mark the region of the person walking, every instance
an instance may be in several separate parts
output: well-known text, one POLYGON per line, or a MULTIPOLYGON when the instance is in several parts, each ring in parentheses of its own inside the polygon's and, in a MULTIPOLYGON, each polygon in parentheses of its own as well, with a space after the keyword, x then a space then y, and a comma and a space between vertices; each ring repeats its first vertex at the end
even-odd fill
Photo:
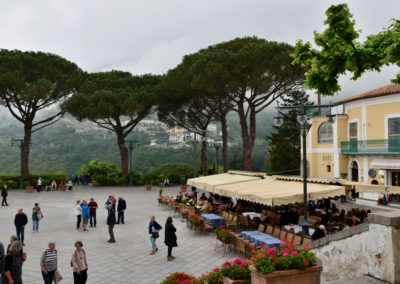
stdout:
POLYGON ((55 273, 57 269, 57 251, 55 248, 57 243, 53 242, 49 242, 48 247, 43 253, 40 260, 40 265, 41 267, 44 284, 52 284, 53 282, 55 273))
POLYGON ((77 229, 79 229, 81 224, 82 214, 82 209, 80 205, 80 200, 77 200, 76 203, 75 208, 75 212, 77 219, 77 229))
POLYGON ((83 200, 82 212, 82 216, 83 220, 82 225, 83 231, 88 231, 87 229, 87 225, 89 221, 90 216, 89 209, 88 205, 86 200, 83 200))
POLYGON ((7 185, 4 185, 2 189, 1 195, 2 197, 2 206, 8 206, 7 200, 8 192, 7 185))
POLYGON ((152 252, 149 254, 153 255, 157 250, 158 252, 158 248, 156 245, 156 240, 159 236, 159 231, 163 228, 155 221, 155 217, 153 216, 151 216, 149 225, 148 230, 149 228, 150 239, 152 246, 152 252))
POLYGON ((117 207, 118 215, 118 219, 116 224, 119 224, 121 220, 122 225, 123 223, 124 225, 124 215, 126 208, 126 201, 125 201, 122 196, 118 197, 118 203, 117 207))
POLYGON ((9 251, 6 256, 4 260, 4 264, 2 276, 3 284, 22 284, 22 267, 23 263, 26 259, 26 253, 21 258, 19 255, 22 248, 22 243, 18 241, 14 241, 11 245, 9 251))
POLYGON ((0 242, 0 271, 1 269, 0 274, 0 282, 1 280, 1 275, 2 269, 4 264, 5 252, 4 246, 2 242, 0 242))
POLYGON ((83 244, 81 241, 77 241, 75 244, 76 249, 73 254, 71 262, 73 268, 73 272, 74 284, 85 284, 87 280, 88 276, 87 274, 88 268, 85 250, 83 248, 82 250, 83 244))
POLYGON ((69 179, 67 185, 67 187, 68 191, 72 191, 73 185, 72 181, 73 180, 69 179))
POLYGON ((107 226, 108 224, 110 238, 107 242, 111 243, 115 243, 116 241, 115 242, 114 231, 113 233, 114 226, 116 222, 115 212, 115 208, 111 204, 108 205, 108 209, 107 226))
POLYGON ((97 224, 96 217, 96 213, 98 206, 97 202, 94 201, 94 197, 93 199, 92 197, 88 205, 89 209, 90 219, 90 227, 96 227, 96 222, 97 224))
POLYGON ((172 255, 172 251, 173 247, 177 247, 177 240, 176 233, 176 229, 172 223, 173 221, 171 217, 168 217, 166 221, 165 228, 165 238, 164 242, 167 246, 168 247, 168 251, 167 260, 170 261, 175 259, 174 255, 173 257, 172 255))
POLYGON ((42 182, 41 177, 39 177, 37 183, 37 192, 43 191, 42 190, 42 182))
POLYGON ((24 247, 24 230, 25 226, 28 222, 28 219, 26 214, 24 213, 22 208, 20 208, 19 210, 18 208, 18 212, 15 216, 14 223, 16 227, 16 232, 18 239, 22 244, 24 247))
POLYGON ((39 230, 39 223, 40 221, 43 217, 42 213, 41 208, 40 208, 38 203, 35 203, 35 204, 32 210, 32 216, 33 226, 33 230, 34 234, 36 231, 38 234, 39 230))

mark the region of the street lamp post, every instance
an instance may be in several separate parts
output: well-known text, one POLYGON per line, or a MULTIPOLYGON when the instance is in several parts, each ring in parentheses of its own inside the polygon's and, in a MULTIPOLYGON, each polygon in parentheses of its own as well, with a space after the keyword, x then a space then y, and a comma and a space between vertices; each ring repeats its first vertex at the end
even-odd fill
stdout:
MULTIPOLYGON (((302 163, 303 169, 303 204, 304 218, 304 222, 300 224, 302 227, 302 238, 309 234, 308 212, 308 207, 307 178, 307 154, 306 141, 307 135, 311 126, 307 119, 307 110, 310 109, 328 107, 331 109, 332 104, 326 105, 305 105, 303 104, 295 106, 281 106, 280 108, 278 103, 278 116, 274 118, 274 125, 278 127, 283 124, 283 119, 280 115, 279 111, 280 109, 289 110, 297 110, 301 112, 297 116, 297 121, 300 126, 303 145, 303 159, 302 163)), ((334 123, 334 116, 330 113, 327 117, 329 123, 334 123)))
POLYGON ((128 140, 124 142, 130 143, 129 144, 128 148, 129 150, 129 160, 130 168, 129 185, 132 186, 133 178, 133 165, 132 154, 135 143, 139 142, 136 140, 128 140))
POLYGON ((221 147, 220 141, 214 141, 214 146, 216 150, 216 160, 217 174, 219 174, 219 151, 220 145, 221 147))
POLYGON ((194 137, 192 138, 191 138, 190 142, 193 147, 195 161, 194 162, 194 177, 198 176, 197 175, 197 147, 199 143, 199 142, 196 138, 196 134, 198 133, 194 133, 194 137))
POLYGON ((20 162, 20 170, 21 174, 20 179, 20 189, 24 188, 23 187, 23 153, 25 145, 25 143, 23 139, 19 139, 13 138, 12 137, 11 144, 13 147, 15 143, 19 142, 18 148, 19 146, 20 150, 20 155, 21 153, 20 162))

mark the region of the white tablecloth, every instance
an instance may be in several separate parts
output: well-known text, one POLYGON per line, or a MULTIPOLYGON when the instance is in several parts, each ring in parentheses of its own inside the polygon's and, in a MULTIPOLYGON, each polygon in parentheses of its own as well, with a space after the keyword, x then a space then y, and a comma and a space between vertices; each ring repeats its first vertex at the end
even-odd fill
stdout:
POLYGON ((256 217, 260 217, 261 215, 261 213, 251 212, 245 212, 241 214, 244 216, 248 216, 252 219, 256 217))
MULTIPOLYGON (((302 231, 302 227, 296 224, 295 224, 291 226, 290 225, 286 225, 285 224, 284 229, 289 230, 292 228, 293 228, 296 234, 302 231)), ((315 230, 311 228, 309 228, 309 232, 310 236, 314 233, 315 230)))

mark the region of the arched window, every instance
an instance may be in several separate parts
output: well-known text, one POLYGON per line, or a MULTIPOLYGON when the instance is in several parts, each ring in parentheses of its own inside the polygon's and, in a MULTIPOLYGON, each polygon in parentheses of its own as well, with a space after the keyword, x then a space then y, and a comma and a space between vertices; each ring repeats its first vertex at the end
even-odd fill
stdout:
POLYGON ((333 143, 333 130, 331 124, 327 122, 325 122, 321 124, 318 130, 318 143, 320 144, 324 144, 333 143))

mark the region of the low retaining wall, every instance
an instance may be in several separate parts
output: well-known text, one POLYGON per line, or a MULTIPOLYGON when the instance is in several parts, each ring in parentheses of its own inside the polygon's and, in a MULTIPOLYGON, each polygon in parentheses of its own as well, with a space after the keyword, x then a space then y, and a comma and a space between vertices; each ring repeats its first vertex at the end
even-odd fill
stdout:
POLYGON ((400 211, 370 213, 368 217, 369 223, 364 223, 348 230, 340 232, 312 242, 309 245, 323 265, 323 277, 328 280, 349 279, 361 277, 363 275, 370 275, 376 278, 392 283, 400 283, 400 211))

